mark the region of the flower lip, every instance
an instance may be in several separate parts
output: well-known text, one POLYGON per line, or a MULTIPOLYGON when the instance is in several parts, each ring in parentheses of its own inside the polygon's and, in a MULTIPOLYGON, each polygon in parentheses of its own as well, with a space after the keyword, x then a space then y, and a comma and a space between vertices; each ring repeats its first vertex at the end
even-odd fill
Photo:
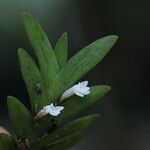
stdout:
POLYGON ((53 102, 52 104, 48 105, 44 107, 43 108, 43 109, 38 112, 34 118, 34 120, 38 120, 45 116, 45 115, 49 114, 53 116, 58 116, 60 113, 64 108, 63 106, 54 106, 53 102))
POLYGON ((78 82, 80 83, 76 84, 67 90, 63 93, 60 99, 61 101, 75 94, 78 96, 83 97, 86 95, 88 95, 90 92, 90 87, 86 86, 88 85, 88 81, 84 81, 82 82, 78 82))
POLYGON ((45 113, 48 114, 49 114, 53 116, 58 116, 60 113, 64 108, 63 106, 54 106, 52 102, 52 104, 46 106, 40 111, 45 113))

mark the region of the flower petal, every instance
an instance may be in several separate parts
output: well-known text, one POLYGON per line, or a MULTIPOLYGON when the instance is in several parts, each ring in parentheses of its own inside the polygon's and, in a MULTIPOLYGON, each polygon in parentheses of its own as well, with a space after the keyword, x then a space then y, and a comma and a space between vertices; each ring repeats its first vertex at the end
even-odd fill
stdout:
POLYGON ((85 97, 83 96, 86 95, 90 93, 90 87, 86 86, 88 85, 88 81, 84 81, 82 82, 78 82, 80 83, 76 84, 64 92, 61 97, 60 100, 61 101, 75 94, 81 97, 85 97))
POLYGON ((88 81, 82 81, 84 82, 79 82, 79 84, 83 86, 87 86, 88 85, 88 81))
POLYGON ((48 113, 53 116, 58 116, 60 113, 60 111, 54 110, 53 110, 48 113))
POLYGON ((60 111, 61 111, 65 108, 62 106, 57 106, 56 105, 55 110, 60 111))
POLYGON ((76 91, 75 93, 77 96, 84 97, 84 94, 76 91))

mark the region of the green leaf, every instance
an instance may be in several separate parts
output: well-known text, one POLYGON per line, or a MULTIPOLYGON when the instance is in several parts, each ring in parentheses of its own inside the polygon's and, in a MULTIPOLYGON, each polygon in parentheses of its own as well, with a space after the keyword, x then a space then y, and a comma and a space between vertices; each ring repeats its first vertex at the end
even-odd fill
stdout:
POLYGON ((39 103, 39 102, 41 95, 41 89, 42 88, 38 87, 42 83, 41 76, 40 72, 37 66, 29 54, 23 49, 19 49, 18 52, 18 53, 20 64, 22 75, 25 82, 26 86, 27 87, 30 98, 32 109, 33 110, 35 109, 35 105, 36 107, 39 103))
POLYGON ((29 54, 23 49, 19 49, 18 52, 19 59, 20 63, 21 70, 26 86, 27 87, 30 98, 32 108, 33 112, 33 113, 37 113, 43 106, 50 103, 50 91, 48 87, 44 86, 43 80, 42 79, 41 74, 37 66, 29 54))
POLYGON ((55 100, 66 90, 71 86, 78 80, 86 73, 92 68, 99 62, 102 60, 102 59, 108 52, 112 47, 117 40, 119 38, 115 35, 111 35, 113 36, 107 36, 100 39, 96 41, 84 48, 71 58, 66 65, 59 73, 56 77, 54 81, 52 82, 50 87, 51 91, 51 97, 55 100))
POLYGON ((57 42, 57 43, 54 49, 55 55, 57 59, 60 70, 61 69, 65 66, 67 62, 68 48, 68 42, 67 33, 64 33, 59 39, 57 42))
POLYGON ((91 87, 90 91, 90 95, 89 93, 88 95, 84 97, 80 97, 75 95, 69 98, 64 100, 65 101, 63 105, 64 105, 65 108, 57 118, 56 116, 56 120, 59 121, 63 121, 65 119, 69 118, 86 109, 95 103, 108 92, 111 88, 109 86, 103 85, 98 85, 100 86, 95 86, 91 87))
POLYGON ((11 136, 4 134, 0 134, 0 150, 18 150, 17 146, 14 140, 11 136))
POLYGON ((53 51, 53 49, 47 37, 47 36, 40 25, 30 14, 24 13, 23 12, 23 17, 24 25, 26 29, 28 36, 29 39, 34 49, 39 62, 41 72, 44 79, 43 79, 46 86, 47 86, 53 81, 57 74, 59 70, 59 69, 55 55, 53 51))
POLYGON ((50 132, 49 136, 44 139, 41 139, 41 140, 34 143, 32 143, 38 147, 38 148, 42 148, 45 145, 47 145, 51 143, 61 139, 65 137, 70 136, 74 134, 80 133, 84 131, 93 121, 99 117, 99 115, 90 115, 85 117, 84 117, 77 120, 71 122, 66 125, 63 126, 57 129, 57 127, 51 134, 50 132))
POLYGON ((27 139, 31 142, 35 140, 35 137, 33 129, 33 125, 32 118, 29 112, 26 108, 20 101, 15 98, 11 96, 8 96, 7 101, 8 109, 9 111, 9 115, 12 123, 16 131, 16 132, 18 139, 27 139))
POLYGON ((71 148, 77 144, 78 143, 79 143, 82 137, 82 135, 80 134, 74 134, 76 135, 69 136, 57 141, 52 144, 48 145, 46 145, 42 148, 45 150, 67 150, 71 148))

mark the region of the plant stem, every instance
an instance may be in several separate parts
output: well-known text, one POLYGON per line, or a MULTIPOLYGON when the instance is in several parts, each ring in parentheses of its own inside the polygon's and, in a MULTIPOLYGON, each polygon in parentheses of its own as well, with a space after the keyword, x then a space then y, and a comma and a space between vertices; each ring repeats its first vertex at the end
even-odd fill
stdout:
POLYGON ((29 150, 27 143, 24 141, 19 141, 18 144, 19 150, 29 150))

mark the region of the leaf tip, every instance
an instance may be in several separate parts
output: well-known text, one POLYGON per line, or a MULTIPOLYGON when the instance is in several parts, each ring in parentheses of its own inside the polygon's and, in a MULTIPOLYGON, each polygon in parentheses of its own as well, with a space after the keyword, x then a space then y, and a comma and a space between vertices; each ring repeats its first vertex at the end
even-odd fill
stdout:
POLYGON ((117 39, 118 41, 119 36, 117 35, 111 35, 111 38, 114 43, 116 43, 117 39))
POLYGON ((25 26, 26 26, 26 24, 29 20, 33 20, 34 19, 32 15, 28 13, 24 12, 22 12, 22 19, 25 26))
POLYGON ((22 48, 18 48, 18 55, 24 50, 22 48))
POLYGON ((104 85, 104 87, 105 93, 109 92, 111 89, 111 87, 107 85, 104 85))
POLYGON ((22 12, 22 18, 27 18, 25 17, 32 16, 30 14, 26 12, 22 12))
POLYGON ((100 117, 100 114, 93 114, 93 117, 96 119, 100 117))
POLYGON ((12 104, 9 104, 12 102, 13 98, 13 96, 7 96, 7 105, 8 107, 12 104))
POLYGON ((9 107, 10 105, 10 107, 16 103, 20 103, 20 101, 17 101, 19 100, 12 96, 7 96, 7 106, 9 107))
POLYGON ((18 48, 18 54, 19 60, 20 60, 24 51, 24 49, 20 48, 18 48))
POLYGON ((65 32, 60 36, 59 40, 62 39, 68 39, 67 32, 65 32))
POLYGON ((63 36, 67 37, 67 32, 65 32, 64 31, 63 36))
POLYGON ((7 96, 7 101, 10 100, 12 100, 13 96, 7 96))
POLYGON ((111 90, 111 87, 107 85, 100 85, 99 88, 99 92, 102 93, 103 96, 111 90))
POLYGON ((91 118, 91 123, 97 120, 100 116, 100 114, 94 114, 87 116, 87 117, 91 118))

